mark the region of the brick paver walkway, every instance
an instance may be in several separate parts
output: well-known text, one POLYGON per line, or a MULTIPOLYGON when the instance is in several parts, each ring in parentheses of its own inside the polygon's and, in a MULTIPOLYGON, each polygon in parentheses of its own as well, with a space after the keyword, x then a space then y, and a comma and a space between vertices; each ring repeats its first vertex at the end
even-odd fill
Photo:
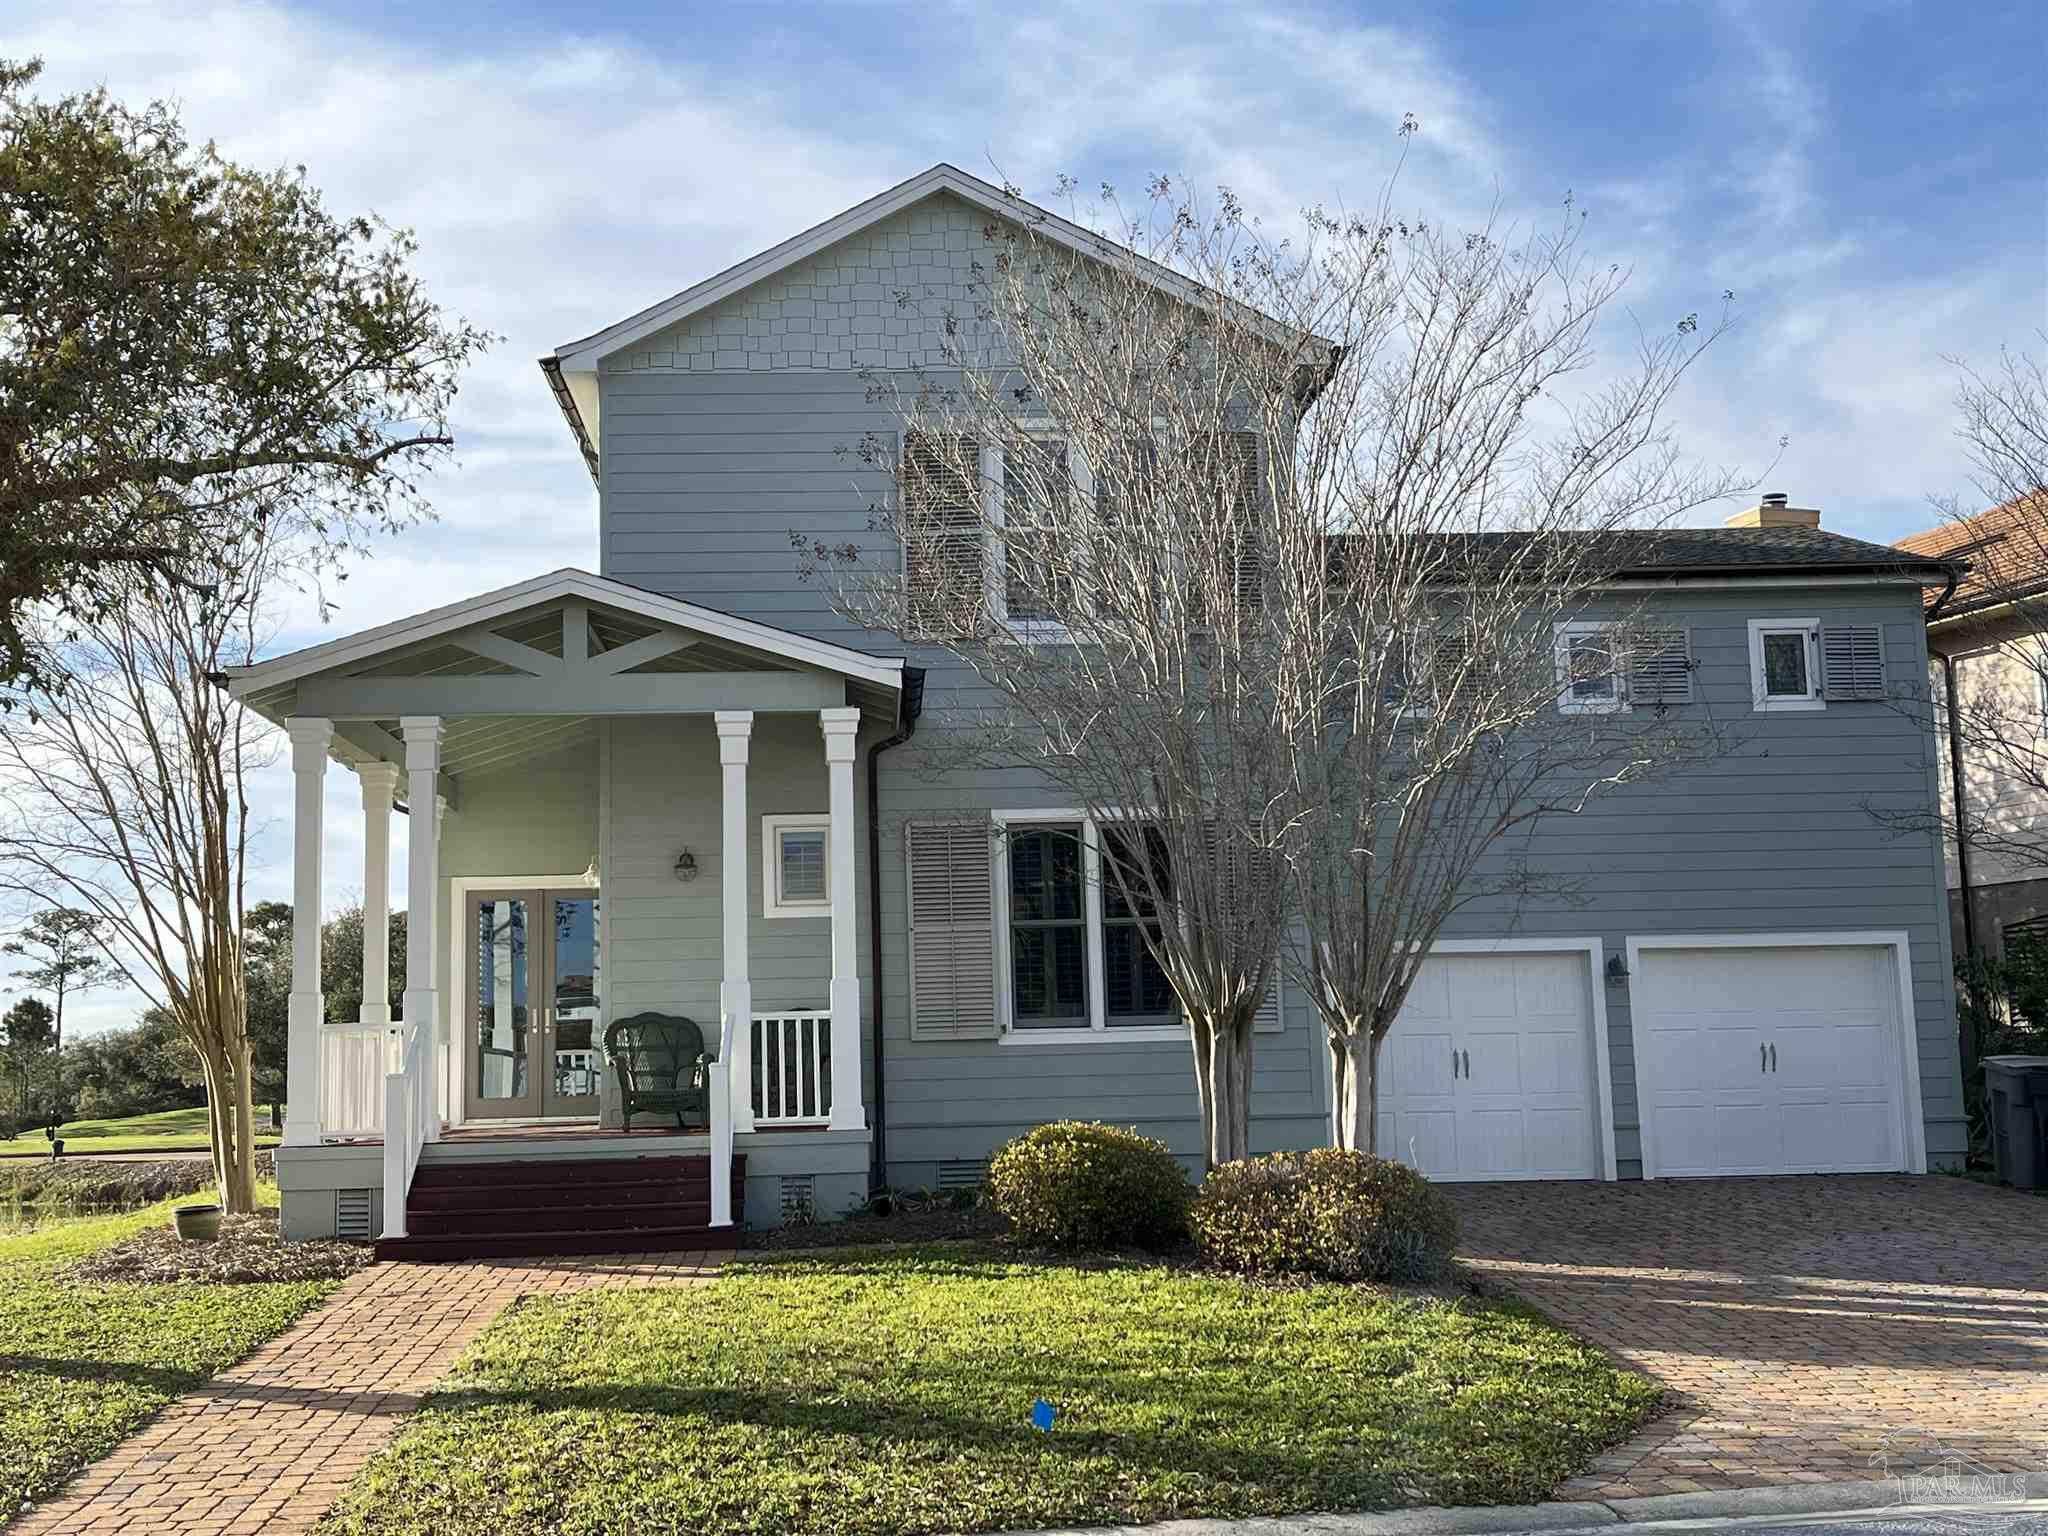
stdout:
POLYGON ((326 1303, 200 1389, 178 1400, 63 1491, 10 1526, 7 1536, 238 1536, 308 1532, 367 1460, 382 1447, 465 1345, 516 1298, 602 1286, 699 1284, 717 1271, 723 1255, 686 1252, 605 1258, 452 1264, 383 1264, 357 1274, 326 1303))
POLYGON ((1470 1262, 1576 1332, 1663 1381, 1675 1391, 1674 1409, 1557 1492, 1560 1498, 1616 1497, 1789 1482, 1867 1479, 1954 1462, 2000 1472, 2048 1470, 2048 1200, 1946 1177, 1834 1177, 1454 1186, 1470 1262))

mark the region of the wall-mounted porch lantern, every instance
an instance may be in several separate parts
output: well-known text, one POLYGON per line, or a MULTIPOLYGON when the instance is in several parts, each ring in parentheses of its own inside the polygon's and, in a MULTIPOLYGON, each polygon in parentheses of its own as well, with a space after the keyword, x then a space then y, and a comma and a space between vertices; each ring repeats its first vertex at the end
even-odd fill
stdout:
POLYGON ((686 847, 679 855, 674 864, 674 874, 678 880, 686 883, 694 880, 698 873, 698 865, 693 853, 686 847))

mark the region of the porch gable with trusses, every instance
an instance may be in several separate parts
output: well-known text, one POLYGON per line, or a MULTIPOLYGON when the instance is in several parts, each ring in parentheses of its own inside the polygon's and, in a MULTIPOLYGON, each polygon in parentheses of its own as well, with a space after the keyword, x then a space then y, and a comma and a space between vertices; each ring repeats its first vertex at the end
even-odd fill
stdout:
POLYGON ((594 735, 597 718, 614 715, 805 712, 852 705, 876 720, 893 723, 901 706, 903 664, 701 607, 583 572, 566 570, 230 673, 229 686, 236 696, 274 722, 310 717, 333 722, 335 755, 354 761, 403 762, 402 719, 433 716, 444 722, 442 772, 459 784, 462 775, 569 746, 594 735))

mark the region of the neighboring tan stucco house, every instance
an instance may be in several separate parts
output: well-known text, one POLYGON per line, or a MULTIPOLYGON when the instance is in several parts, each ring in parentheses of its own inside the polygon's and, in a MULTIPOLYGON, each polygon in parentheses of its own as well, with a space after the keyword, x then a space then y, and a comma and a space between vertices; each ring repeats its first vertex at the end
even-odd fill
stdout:
MULTIPOLYGON (((1201 1146, 1186 1031, 1140 974, 1084 866, 1048 857, 1043 827, 1074 825, 1057 792, 1024 770, 931 776, 912 767, 921 711, 972 696, 972 675, 944 648, 855 629, 799 571, 790 536, 871 540, 870 505, 888 482, 845 448, 898 427, 859 373, 943 364, 940 315, 963 302, 987 224, 1017 211, 1000 189, 943 165, 543 360, 597 487, 598 572, 559 571, 244 670, 231 686, 294 739, 298 911, 317 908, 323 770, 331 756, 358 768, 369 818, 367 904, 382 904, 392 797, 409 809, 411 978, 398 1030, 370 997, 361 1020, 321 1020, 315 941, 303 920, 292 1016, 290 1118, 277 1160, 288 1233, 388 1232, 391 1252, 637 1241, 632 1224, 584 1231, 554 1209, 631 1182, 634 1159, 677 1160, 651 1243, 695 1241, 802 1212, 834 1217, 876 1184, 935 1187, 977 1181, 991 1150, 1030 1125, 1070 1115, 1138 1126, 1194 1162, 1201 1146), (607 1126, 598 1042, 606 1023, 647 1010, 693 1017, 713 1049, 709 1129, 607 1126), (517 1191, 449 1221, 468 1186, 517 1191), (1057 945, 1026 929, 1048 919, 1071 929, 1057 945)), ((1616 600, 1653 593, 1685 665, 1662 670, 1661 706, 1739 718, 1745 747, 1683 782, 1622 789, 1515 850, 1584 874, 1581 905, 1467 908, 1437 951, 1383 1057, 1381 1143, 1441 1178, 1584 1178, 1923 1168, 1957 1162, 1965 1145, 1942 863, 1936 840, 1886 837, 1863 807, 1929 808, 1937 793, 1928 720, 1884 699, 1927 675, 1920 591, 1949 567, 1801 525, 1795 509, 1763 507, 1742 526, 1645 535, 1616 600)), ((1252 1131, 1256 1151, 1327 1143, 1331 1112, 1329 1058, 1299 990, 1282 981, 1259 1019, 1252 1131)), ((1560 709, 1647 707, 1631 677, 1566 684, 1560 709)), ((1040 228, 1087 251, 1092 236, 1047 214, 1040 228)))
POLYGON ((2037 780, 2048 756, 2048 626, 2041 603, 2048 598, 2048 497, 1996 506, 1901 540, 1897 547, 1912 554, 1968 562, 1955 581, 1928 588, 1926 617, 1933 693, 1943 699, 1952 689, 1975 724, 1944 732, 1940 747, 1942 803, 1949 830, 1943 852, 1958 954, 2003 955, 2007 931, 2048 921, 2048 864, 2029 855, 2033 846, 2048 850, 2048 799, 2037 780), (1957 844, 1955 787, 1960 770, 1965 822, 1977 830, 1966 845, 1957 844), (1992 727, 2015 740, 2001 750, 1990 750, 1986 739, 1992 727))

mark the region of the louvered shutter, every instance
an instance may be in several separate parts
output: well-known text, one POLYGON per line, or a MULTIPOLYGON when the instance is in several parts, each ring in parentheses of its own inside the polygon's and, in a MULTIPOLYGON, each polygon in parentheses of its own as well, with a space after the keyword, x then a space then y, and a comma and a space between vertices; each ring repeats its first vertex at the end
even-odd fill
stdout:
POLYGON ((981 606, 986 588, 986 544, 981 506, 980 446, 972 437, 942 438, 923 433, 908 433, 904 440, 901 468, 906 599, 911 628, 919 634, 962 633, 981 606))
POLYGON ((905 830, 909 916, 910 1032, 914 1040, 992 1039, 997 1032, 991 832, 987 824, 929 822, 908 824, 905 830))
POLYGON ((1275 960, 1268 987, 1254 1015, 1254 1029, 1259 1032, 1272 1033, 1282 1031, 1285 1026, 1283 1006, 1283 984, 1278 960, 1275 960))
POLYGON ((1472 659, 1469 637, 1463 629, 1446 627, 1436 631, 1431 639, 1429 691, 1438 708, 1448 708, 1462 695, 1469 695, 1473 690, 1472 659))
POLYGON ((1886 695, 1881 627, 1873 625, 1829 625, 1821 630, 1822 673, 1824 682, 1824 697, 1829 700, 1859 700, 1882 699, 1886 695))
POLYGON ((1630 703, 1640 706, 1689 703, 1694 698, 1689 629, 1645 629, 1632 636, 1628 682, 1630 703))

